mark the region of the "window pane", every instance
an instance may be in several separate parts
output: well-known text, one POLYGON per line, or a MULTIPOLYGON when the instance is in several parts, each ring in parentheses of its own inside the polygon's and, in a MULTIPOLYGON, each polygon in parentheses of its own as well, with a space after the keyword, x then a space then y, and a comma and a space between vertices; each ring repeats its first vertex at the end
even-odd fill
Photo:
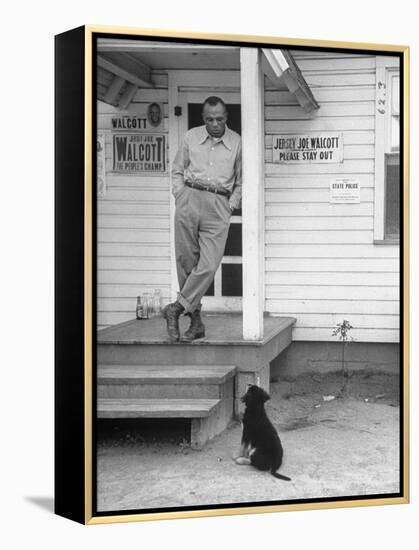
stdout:
POLYGON ((386 202, 385 225, 385 234, 386 238, 391 238, 398 237, 400 232, 400 169, 399 154, 395 155, 386 155, 386 166, 385 170, 386 184, 386 202))
POLYGON ((242 256, 242 223, 230 223, 229 231, 224 253, 225 256, 242 256))
POLYGON ((242 264, 222 264, 222 296, 242 296, 242 264))

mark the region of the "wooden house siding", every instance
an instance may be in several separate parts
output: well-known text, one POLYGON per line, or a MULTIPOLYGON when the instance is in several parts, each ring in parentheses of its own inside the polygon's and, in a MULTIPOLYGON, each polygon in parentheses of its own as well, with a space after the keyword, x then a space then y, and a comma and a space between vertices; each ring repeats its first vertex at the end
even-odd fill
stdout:
MULTIPOLYGON (((99 329, 135 318, 136 297, 146 292, 151 292, 155 289, 160 289, 162 298, 167 301, 170 297, 170 238, 169 215, 169 165, 165 173, 144 173, 140 175, 128 175, 112 172, 112 140, 111 117, 133 114, 145 117, 148 105, 152 102, 158 102, 164 107, 164 119, 162 124, 157 130, 153 128, 150 132, 164 133, 168 140, 168 102, 167 75, 160 72, 152 75, 157 88, 138 90, 127 110, 122 111, 102 102, 98 102, 98 132, 106 134, 106 195, 97 199, 97 323, 99 329)), ((109 84, 104 76, 98 85, 103 86, 109 84)))
POLYGON ((336 323, 346 319, 355 327, 351 334, 357 341, 380 342, 399 342, 399 246, 374 245, 375 72, 376 56, 294 51, 293 55, 320 106, 315 113, 306 115, 289 92, 274 90, 266 80, 265 87, 265 310, 272 314, 297 317, 297 323, 293 333, 293 340, 335 340, 331 334, 336 323), (272 136, 276 134, 311 134, 318 132, 343 133, 344 161, 340 164, 278 164, 272 162, 272 136), (361 189, 361 204, 330 204, 329 199, 330 180, 338 177, 354 177, 359 180, 361 189))

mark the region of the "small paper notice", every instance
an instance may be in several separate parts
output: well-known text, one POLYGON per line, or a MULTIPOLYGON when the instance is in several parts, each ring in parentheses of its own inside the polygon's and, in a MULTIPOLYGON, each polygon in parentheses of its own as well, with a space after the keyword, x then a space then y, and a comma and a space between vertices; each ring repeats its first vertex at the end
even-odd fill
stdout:
POLYGON ((330 182, 330 203, 347 204, 360 203, 360 183, 358 179, 352 178, 336 178, 330 182))

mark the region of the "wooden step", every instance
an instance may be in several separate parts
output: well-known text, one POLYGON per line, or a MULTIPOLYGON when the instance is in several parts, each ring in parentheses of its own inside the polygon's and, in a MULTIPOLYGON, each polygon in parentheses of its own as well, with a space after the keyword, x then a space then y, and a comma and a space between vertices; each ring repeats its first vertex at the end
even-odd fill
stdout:
POLYGON ((147 384, 151 384, 155 385, 160 384, 190 385, 197 384, 223 384, 229 379, 233 377, 236 372, 236 367, 232 366, 214 365, 207 366, 203 365, 189 365, 185 366, 175 365, 165 365, 161 366, 151 365, 99 365, 97 375, 98 384, 139 384, 143 385, 147 384))
POLYGON ((98 418, 207 418, 221 401, 217 399, 146 399, 128 398, 122 399, 102 398, 98 398, 97 403, 97 414, 98 418))

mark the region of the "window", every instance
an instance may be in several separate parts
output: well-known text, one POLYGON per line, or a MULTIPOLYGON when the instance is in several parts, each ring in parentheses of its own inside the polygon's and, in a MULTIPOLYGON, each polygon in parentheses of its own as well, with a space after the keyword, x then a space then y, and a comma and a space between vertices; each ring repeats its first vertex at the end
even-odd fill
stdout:
POLYGON ((377 57, 376 86, 376 129, 375 162, 374 236, 375 243, 395 243, 399 241, 400 229, 400 191, 401 187, 400 150, 400 81, 399 58, 377 57))

